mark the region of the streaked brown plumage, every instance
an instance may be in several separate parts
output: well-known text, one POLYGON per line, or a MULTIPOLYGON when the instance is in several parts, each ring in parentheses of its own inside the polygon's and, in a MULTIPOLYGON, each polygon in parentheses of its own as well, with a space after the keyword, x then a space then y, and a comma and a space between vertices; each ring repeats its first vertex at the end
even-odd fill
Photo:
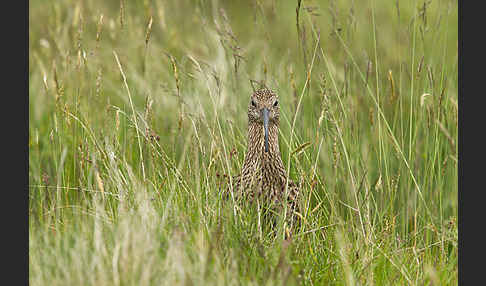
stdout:
POLYGON ((287 178, 287 174, 281 158, 278 141, 279 123, 279 106, 278 97, 273 91, 266 89, 262 89, 253 93, 251 97, 248 109, 248 145, 241 173, 233 178, 233 191, 237 199, 245 198, 251 200, 257 198, 262 199, 267 205, 271 205, 272 210, 281 210, 283 206, 283 202, 287 203, 289 218, 293 218, 297 207, 297 202, 299 191, 299 187, 291 180, 287 178), (287 195, 285 186, 288 181, 287 195))

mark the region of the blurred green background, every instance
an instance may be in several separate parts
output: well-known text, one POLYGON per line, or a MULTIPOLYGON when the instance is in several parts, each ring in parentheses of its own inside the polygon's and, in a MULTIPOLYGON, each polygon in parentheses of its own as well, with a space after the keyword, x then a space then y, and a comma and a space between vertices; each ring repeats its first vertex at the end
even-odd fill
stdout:
POLYGON ((29 1, 29 281, 34 285, 63 285, 246 284, 330 284, 345 285, 457 284, 457 62, 458 52, 457 1, 29 1), (235 213, 232 203, 219 199, 227 177, 239 173, 246 148, 247 106, 250 93, 261 86, 272 88, 281 98, 280 149, 291 178, 302 185, 303 222, 290 244, 283 241, 281 226, 274 232, 259 224, 258 212, 251 208, 235 213))

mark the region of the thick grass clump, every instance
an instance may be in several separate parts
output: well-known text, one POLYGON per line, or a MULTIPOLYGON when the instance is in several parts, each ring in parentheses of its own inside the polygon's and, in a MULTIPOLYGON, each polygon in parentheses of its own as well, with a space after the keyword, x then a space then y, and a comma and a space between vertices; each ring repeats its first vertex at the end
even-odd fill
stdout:
POLYGON ((457 132, 458 60, 457 1, 119 1, 29 1, 29 279, 30 285, 457 285, 457 132), (247 107, 250 93, 263 85, 279 93, 281 106, 280 150, 291 179, 301 183, 303 223, 293 232, 292 241, 284 240, 283 218, 273 230, 263 222, 254 206, 240 207, 220 198, 229 178, 240 171, 246 149, 247 107))

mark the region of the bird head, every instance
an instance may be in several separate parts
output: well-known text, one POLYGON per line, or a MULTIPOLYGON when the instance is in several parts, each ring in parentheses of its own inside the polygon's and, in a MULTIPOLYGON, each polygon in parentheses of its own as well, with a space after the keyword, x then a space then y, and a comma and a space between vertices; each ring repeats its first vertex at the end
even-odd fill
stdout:
POLYGON ((264 130, 265 152, 268 152, 268 133, 269 125, 278 124, 279 120, 279 105, 278 96, 272 91, 268 89, 262 89, 255 92, 251 95, 248 111, 249 122, 254 123, 261 124, 264 130))

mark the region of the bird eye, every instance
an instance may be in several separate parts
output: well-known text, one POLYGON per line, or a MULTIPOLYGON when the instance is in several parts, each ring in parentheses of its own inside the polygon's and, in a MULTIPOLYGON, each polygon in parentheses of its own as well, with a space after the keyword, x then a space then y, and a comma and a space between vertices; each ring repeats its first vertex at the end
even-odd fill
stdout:
POLYGON ((254 107, 256 107, 256 104, 254 100, 251 100, 251 105, 254 107))
POLYGON ((278 100, 276 100, 273 105, 275 108, 278 104, 278 100))

